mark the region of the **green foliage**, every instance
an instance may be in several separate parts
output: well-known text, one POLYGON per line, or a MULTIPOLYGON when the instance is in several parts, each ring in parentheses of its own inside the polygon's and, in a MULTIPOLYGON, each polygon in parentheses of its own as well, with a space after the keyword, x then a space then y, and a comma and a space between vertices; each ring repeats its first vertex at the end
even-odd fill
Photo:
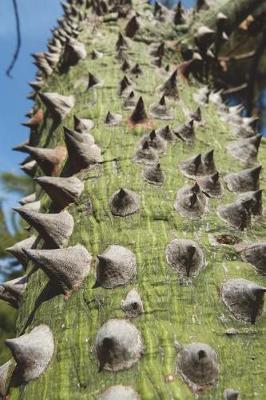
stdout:
MULTIPOLYGON (((27 235, 22 230, 20 219, 17 219, 14 212, 11 209, 8 213, 4 213, 3 206, 5 199, 0 202, 0 235, 1 239, 0 244, 0 267, 1 265, 1 261, 10 257, 5 250, 6 248, 11 246, 18 241, 23 239, 27 235)), ((0 174, 0 184, 2 187, 3 192, 10 196, 14 194, 24 196, 30 193, 33 187, 30 178, 25 176, 19 175, 14 174, 9 172, 5 172, 0 174)), ((2 272, 0 269, 0 274, 2 272)))
MULTIPOLYGON (((26 237, 26 231, 22 230, 20 219, 15 218, 15 214, 12 210, 7 213, 3 212, 3 207, 4 199, 0 204, 0 282, 12 279, 19 275, 19 265, 17 261, 7 253, 5 249, 13 245, 26 237)), ((0 365, 6 361, 9 356, 9 352, 4 344, 4 339, 16 336, 15 325, 17 311, 1 300, 0 301, 0 365)), ((32 189, 32 185, 31 180, 27 177, 6 172, 0 175, 0 183, 7 195, 19 194, 22 196, 29 194, 32 189)))
POLYGON ((3 187, 6 192, 12 193, 16 193, 22 196, 29 194, 33 187, 31 179, 27 176, 19 175, 8 172, 4 172, 0 174, 0 183, 3 187))
POLYGON ((14 212, 10 210, 11 222, 11 228, 8 227, 6 219, 7 219, 5 215, 2 207, 0 203, 0 233, 1 237, 0 248, 0 262, 5 259, 10 258, 10 256, 5 250, 6 248, 11 246, 18 241, 25 237, 25 232, 24 234, 21 230, 20 221, 15 218, 14 217, 14 212))
POLYGON ((10 353, 7 348, 4 344, 4 340, 7 338, 11 338, 15 336, 16 335, 15 326, 16 319, 17 315, 17 311, 2 301, 0 301, 0 366, 10 358, 10 353))

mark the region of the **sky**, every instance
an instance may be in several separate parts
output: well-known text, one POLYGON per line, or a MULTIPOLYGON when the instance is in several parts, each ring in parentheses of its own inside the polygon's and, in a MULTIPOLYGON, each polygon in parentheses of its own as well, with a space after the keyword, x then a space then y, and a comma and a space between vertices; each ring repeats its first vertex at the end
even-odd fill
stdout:
MULTIPOLYGON (((30 54, 34 52, 46 50, 46 43, 51 34, 50 30, 56 23, 56 19, 62 15, 62 10, 59 0, 17 0, 19 12, 21 28, 22 44, 18 60, 12 72, 13 79, 8 78, 5 73, 12 59, 16 45, 16 28, 12 0, 0 0, 0 86, 1 90, 0 111, 0 172, 7 171, 17 173, 21 173, 19 163, 25 158, 25 154, 12 151, 12 147, 28 139, 29 132, 27 128, 22 126, 20 123, 26 120, 25 113, 30 110, 33 104, 27 97, 30 91, 29 82, 34 79, 36 69, 32 62, 33 60, 30 54)), ((12 207, 17 206, 18 195, 6 193, 0 185, 0 200, 6 216, 8 226, 12 230, 10 220, 10 211, 12 207)))
POLYGON ((28 82, 34 79, 35 69, 30 54, 34 52, 46 50, 46 42, 50 35, 50 30, 55 24, 58 17, 62 15, 62 10, 59 0, 19 0, 18 5, 21 25, 22 45, 19 57, 12 73, 14 79, 10 79, 6 76, 5 72, 12 58, 16 45, 16 36, 15 21, 13 9, 12 0, 0 0, 0 85, 1 89, 0 126, 0 135, 1 139, 0 146, 0 171, 6 170, 14 172, 19 171, 18 163, 23 159, 23 155, 16 152, 12 152, 11 148, 15 145, 27 139, 28 135, 28 128, 21 126, 20 123, 26 119, 24 115, 32 106, 32 102, 26 99, 30 89, 28 82))

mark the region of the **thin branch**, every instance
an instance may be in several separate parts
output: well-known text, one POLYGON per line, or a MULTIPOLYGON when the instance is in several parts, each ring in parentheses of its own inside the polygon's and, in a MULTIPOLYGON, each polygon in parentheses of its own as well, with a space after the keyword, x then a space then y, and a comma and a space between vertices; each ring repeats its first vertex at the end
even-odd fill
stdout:
POLYGON ((227 89, 223 91, 223 94, 227 95, 235 93, 242 91, 247 88, 247 83, 243 83, 243 84, 236 87, 234 87, 227 89))
POLYGON ((21 39, 20 22, 18 10, 17 2, 16 0, 12 0, 14 9, 15 18, 16 24, 17 42, 16 48, 14 53, 13 58, 7 70, 6 71, 6 75, 11 78, 11 72, 13 69, 16 62, 17 61, 21 46, 21 39))
POLYGON ((255 51, 251 51, 243 54, 235 55, 230 57, 230 56, 219 57, 218 60, 221 61, 229 61, 234 60, 236 61, 241 60, 245 60, 251 58, 255 55, 255 51))

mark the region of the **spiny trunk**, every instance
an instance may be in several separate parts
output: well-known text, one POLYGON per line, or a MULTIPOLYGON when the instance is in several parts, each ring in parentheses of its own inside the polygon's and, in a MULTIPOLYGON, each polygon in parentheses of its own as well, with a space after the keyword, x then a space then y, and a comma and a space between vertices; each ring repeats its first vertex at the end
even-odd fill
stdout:
MULTIPOLYGON (((132 83, 136 98, 143 97, 147 115, 142 114, 142 124, 135 126, 130 117, 132 110, 123 109, 123 98, 118 96, 118 86, 124 75, 121 69, 121 61, 117 61, 115 48, 119 32, 124 32, 128 19, 111 17, 97 18, 91 13, 78 38, 86 47, 87 57, 64 73, 54 73, 45 83, 42 92, 56 92, 66 96, 75 95, 75 106, 62 122, 55 124, 47 111, 41 125, 32 131, 31 141, 37 146, 51 148, 64 144, 63 125, 73 130, 73 115, 90 119, 96 124, 90 132, 101 149, 103 162, 74 174, 84 183, 85 187, 79 199, 65 209, 73 216, 75 224, 68 246, 83 245, 93 257, 91 272, 80 287, 69 296, 45 291, 48 279, 41 268, 35 270, 37 264, 29 263, 27 271, 33 270, 19 312, 17 327, 18 336, 41 324, 47 324, 51 329, 55 342, 55 352, 48 368, 40 377, 16 388, 11 387, 9 392, 11 400, 56 399, 95 399, 110 386, 117 385, 131 386, 143 400, 176 399, 192 399, 194 395, 176 371, 177 343, 201 342, 210 345, 217 353, 220 372, 217 384, 203 390, 201 399, 221 399, 225 388, 239 389, 244 399, 265 398, 264 347, 265 318, 252 325, 233 319, 220 298, 219 289, 223 281, 238 277, 264 284, 264 278, 239 258, 233 246, 213 245, 212 236, 230 234, 246 242, 263 241, 265 222, 264 218, 253 223, 252 228, 243 232, 227 225, 217 215, 217 206, 234 201, 235 195, 225 189, 222 199, 209 199, 207 212, 199 218, 191 219, 181 216, 174 207, 177 189, 194 183, 180 172, 179 164, 193 155, 214 149, 216 167, 222 176, 244 168, 224 149, 234 138, 228 126, 222 122, 215 106, 210 104, 202 108, 202 123, 196 127, 196 141, 189 145, 177 136, 174 141, 163 144, 166 148, 160 156, 160 165, 165 178, 161 185, 152 184, 143 177, 144 165, 133 160, 137 148, 143 135, 168 123, 155 117, 150 105, 160 102, 161 94, 157 88, 164 83, 174 69, 173 65, 180 61, 168 41, 168 48, 162 64, 170 63, 170 72, 152 65, 149 42, 168 39, 168 32, 173 37, 173 26, 168 22, 155 23, 150 13, 151 7, 136 1, 133 6, 139 13, 140 28, 133 39, 126 38, 130 48, 124 50, 132 68, 137 62, 142 70, 138 77, 127 71, 126 75, 132 83), (121 303, 132 288, 137 290, 143 303, 144 312, 130 321, 138 330, 142 338, 144 350, 139 360, 129 368, 114 372, 99 368, 100 361, 95 352, 96 333, 110 319, 127 319, 121 303), (125 285, 110 289, 95 284, 97 258, 111 245, 123 246, 135 254, 137 269, 137 276, 125 285), (202 249, 206 265, 196 278, 188 279, 175 273, 166 260, 166 248, 173 239, 191 239, 202 249), (109 202, 112 196, 122 188, 135 192, 140 204, 126 217, 113 214, 109 202), (117 125, 109 126, 104 122, 108 111, 123 115, 117 125), (96 76, 103 84, 86 91, 88 72, 96 76), (103 53, 102 57, 93 59, 91 55, 93 50, 103 53)), ((165 99, 174 118, 168 122, 172 128, 187 122, 186 112, 196 111, 198 104, 192 99, 198 84, 178 78, 179 99, 165 99)), ((56 207, 40 187, 35 185, 41 200, 43 212, 56 212, 56 207)), ((69 176, 73 168, 79 164, 77 157, 64 167, 62 176, 69 176)), ((261 148, 259 158, 261 164, 265 158, 265 149, 261 148)), ((46 247, 41 239, 37 248, 46 247)), ((43 174, 38 168, 36 176, 43 174)))

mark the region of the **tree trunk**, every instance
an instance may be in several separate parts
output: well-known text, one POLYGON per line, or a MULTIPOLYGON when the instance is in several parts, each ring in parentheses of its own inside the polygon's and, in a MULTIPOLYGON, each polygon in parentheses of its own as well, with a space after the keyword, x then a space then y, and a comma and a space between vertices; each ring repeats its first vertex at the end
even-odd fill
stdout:
MULTIPOLYGON (((231 245, 213 245, 211 238, 216 235, 233 235, 246 242, 256 242, 263 239, 265 224, 263 218, 252 225, 252 229, 241 231, 225 224, 216 214, 218 205, 232 202, 236 196, 226 190, 222 199, 209 199, 207 212, 200 219, 190 219, 182 216, 173 208, 177 190, 184 186, 194 184, 179 171, 180 162, 194 155, 214 149, 216 168, 222 175, 243 169, 225 150, 230 141, 235 140, 227 125, 221 120, 215 106, 210 104, 202 109, 203 123, 196 127, 196 141, 189 146, 179 138, 167 144, 166 154, 160 154, 160 163, 165 179, 161 186, 152 184, 143 178, 143 164, 134 162, 134 155, 142 135, 165 125, 169 122, 151 117, 150 106, 160 100, 160 94, 156 88, 166 80, 179 58, 168 46, 166 58, 171 66, 169 72, 154 66, 151 61, 149 44, 141 41, 142 37, 158 42, 168 38, 167 32, 174 32, 169 21, 159 23, 150 18, 151 7, 136 1, 134 5, 141 25, 135 40, 126 38, 130 48, 126 50, 131 66, 138 62, 144 73, 137 75, 126 73, 134 88, 136 98, 142 95, 148 116, 144 123, 136 126, 129 118, 133 111, 122 108, 123 98, 118 96, 118 84, 125 74, 121 70, 121 62, 115 58, 118 33, 123 31, 128 20, 120 19, 89 17, 77 39, 86 45, 87 57, 65 73, 53 73, 46 81, 42 91, 75 96, 75 107, 55 129, 50 114, 46 113, 43 122, 31 135, 36 145, 51 148, 64 143, 63 125, 73 130, 73 115, 92 119, 95 125, 91 132, 102 152, 103 162, 93 167, 83 169, 75 174, 86 185, 80 199, 66 207, 76 223, 67 247, 82 244, 93 257, 91 272, 82 285, 67 296, 60 294, 47 295, 46 289, 48 278, 41 268, 35 270, 37 264, 29 263, 28 270, 33 269, 19 313, 17 324, 18 337, 39 324, 47 324, 53 333, 55 344, 55 352, 48 368, 41 376, 25 385, 10 388, 9 394, 12 400, 58 399, 95 399, 111 385, 130 385, 143 400, 176 399, 191 399, 195 396, 176 371, 177 343, 184 345, 193 342, 207 343, 216 351, 220 368, 218 383, 203 390, 200 399, 221 399, 225 388, 230 387, 240 391, 243 399, 266 398, 263 344, 264 346, 265 318, 252 325, 234 319, 221 300, 219 292, 222 283, 232 278, 245 278, 263 285, 265 280, 243 261, 231 245), (144 348, 143 354, 137 362, 129 368, 114 372, 99 369, 100 364, 95 352, 96 333, 110 319, 128 319, 120 304, 132 288, 137 289, 143 303, 144 313, 128 320, 140 331, 144 348), (125 246, 136 256, 137 276, 126 285, 113 288, 95 287, 97 258, 111 245, 125 246), (207 263, 198 276, 191 279, 182 278, 171 268, 166 259, 166 248, 173 239, 190 239, 200 245, 207 263), (112 215, 109 203, 111 196, 122 187, 139 195, 140 209, 125 217, 112 215), (111 127, 104 122, 108 111, 122 115, 122 122, 111 127), (102 81, 104 85, 86 90, 88 71, 102 81), (93 49, 103 53, 101 58, 92 59, 90 55, 93 49), (236 335, 228 335, 229 328, 236 335)), ((168 123, 173 128, 187 121, 186 110, 195 111, 197 103, 192 99, 198 85, 180 78, 178 84, 180 99, 165 99, 175 118, 168 123)), ((37 185, 36 190, 41 199, 43 212, 54 212, 55 208, 45 193, 37 185)), ((250 0, 221 3, 240 4, 249 13, 250 0)), ((265 159, 265 148, 260 151, 260 163, 265 159)), ((62 175, 70 175, 69 162, 62 175)), ((37 248, 43 248, 44 242, 40 239, 37 248)), ((36 176, 41 174, 39 168, 36 176)))

